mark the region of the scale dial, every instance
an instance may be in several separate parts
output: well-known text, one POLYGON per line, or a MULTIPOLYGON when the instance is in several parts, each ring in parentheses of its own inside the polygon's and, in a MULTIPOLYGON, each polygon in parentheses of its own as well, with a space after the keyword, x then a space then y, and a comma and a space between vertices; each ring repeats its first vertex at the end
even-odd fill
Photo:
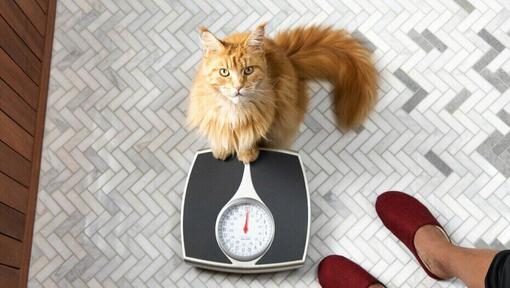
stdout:
POLYGON ((254 199, 248 198, 244 198, 232 203, 223 210, 218 217, 216 227, 216 236, 219 246, 225 254, 234 259, 241 261, 250 261, 256 259, 265 253, 271 244, 274 237, 275 228, 273 216, 267 207, 262 203, 254 199))

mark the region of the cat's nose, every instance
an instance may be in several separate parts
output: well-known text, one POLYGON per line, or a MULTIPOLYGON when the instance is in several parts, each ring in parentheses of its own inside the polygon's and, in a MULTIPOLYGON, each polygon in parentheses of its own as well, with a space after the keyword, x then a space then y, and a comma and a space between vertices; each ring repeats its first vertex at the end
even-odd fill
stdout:
POLYGON ((241 92, 242 88, 240 87, 238 88, 234 88, 234 94, 235 96, 239 96, 242 95, 241 92))

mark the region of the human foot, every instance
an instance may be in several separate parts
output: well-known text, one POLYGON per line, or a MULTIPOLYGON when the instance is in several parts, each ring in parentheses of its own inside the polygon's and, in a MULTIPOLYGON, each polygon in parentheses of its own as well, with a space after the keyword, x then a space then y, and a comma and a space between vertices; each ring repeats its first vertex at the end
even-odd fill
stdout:
POLYGON ((453 277, 446 264, 446 258, 449 254, 449 251, 453 246, 443 230, 440 227, 432 225, 425 225, 418 229, 414 238, 414 243, 418 255, 426 267, 434 274, 443 279, 447 279, 453 277))
MULTIPOLYGON (((438 268, 435 263, 438 258, 434 258, 430 255, 437 255, 431 251, 438 248, 447 246, 432 246, 434 249, 427 249, 428 245, 433 245, 436 243, 441 243, 438 237, 434 238, 437 233, 433 232, 435 234, 424 233, 423 231, 428 232, 428 228, 420 232, 420 236, 418 241, 420 244, 420 255, 414 241, 418 231, 425 226, 442 227, 427 208, 415 198, 405 193, 394 191, 390 191, 382 194, 378 197, 375 205, 377 213, 384 224, 397 238, 405 244, 416 258, 422 267, 429 276, 438 280, 443 280, 451 275, 438 268), (431 265, 442 275, 436 275, 428 266, 431 265), (431 240, 434 244, 426 243, 431 240), (429 263, 424 262, 425 258, 429 263)), ((443 240, 447 235, 443 234, 443 240)), ((441 230, 437 230, 441 233, 441 230)))

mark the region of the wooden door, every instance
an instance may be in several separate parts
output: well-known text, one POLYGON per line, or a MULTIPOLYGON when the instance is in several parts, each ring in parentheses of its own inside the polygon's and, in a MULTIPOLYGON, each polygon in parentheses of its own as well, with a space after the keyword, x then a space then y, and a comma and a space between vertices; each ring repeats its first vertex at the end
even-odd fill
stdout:
POLYGON ((32 242, 33 227, 37 195, 46 103, 47 98, 53 34, 56 8, 56 0, 0 0, 0 287, 26 287, 32 242))

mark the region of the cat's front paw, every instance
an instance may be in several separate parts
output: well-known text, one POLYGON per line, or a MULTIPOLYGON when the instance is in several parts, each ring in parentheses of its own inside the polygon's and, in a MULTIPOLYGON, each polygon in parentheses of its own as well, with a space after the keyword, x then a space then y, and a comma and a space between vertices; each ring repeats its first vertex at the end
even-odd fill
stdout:
POLYGON ((254 161, 258 158, 259 154, 259 149, 253 148, 252 149, 240 151, 238 154, 238 159, 242 162, 246 164, 247 164, 254 161))
POLYGON ((232 154, 228 151, 226 150, 214 149, 212 150, 213 156, 214 158, 220 160, 224 161, 225 160, 232 154))

